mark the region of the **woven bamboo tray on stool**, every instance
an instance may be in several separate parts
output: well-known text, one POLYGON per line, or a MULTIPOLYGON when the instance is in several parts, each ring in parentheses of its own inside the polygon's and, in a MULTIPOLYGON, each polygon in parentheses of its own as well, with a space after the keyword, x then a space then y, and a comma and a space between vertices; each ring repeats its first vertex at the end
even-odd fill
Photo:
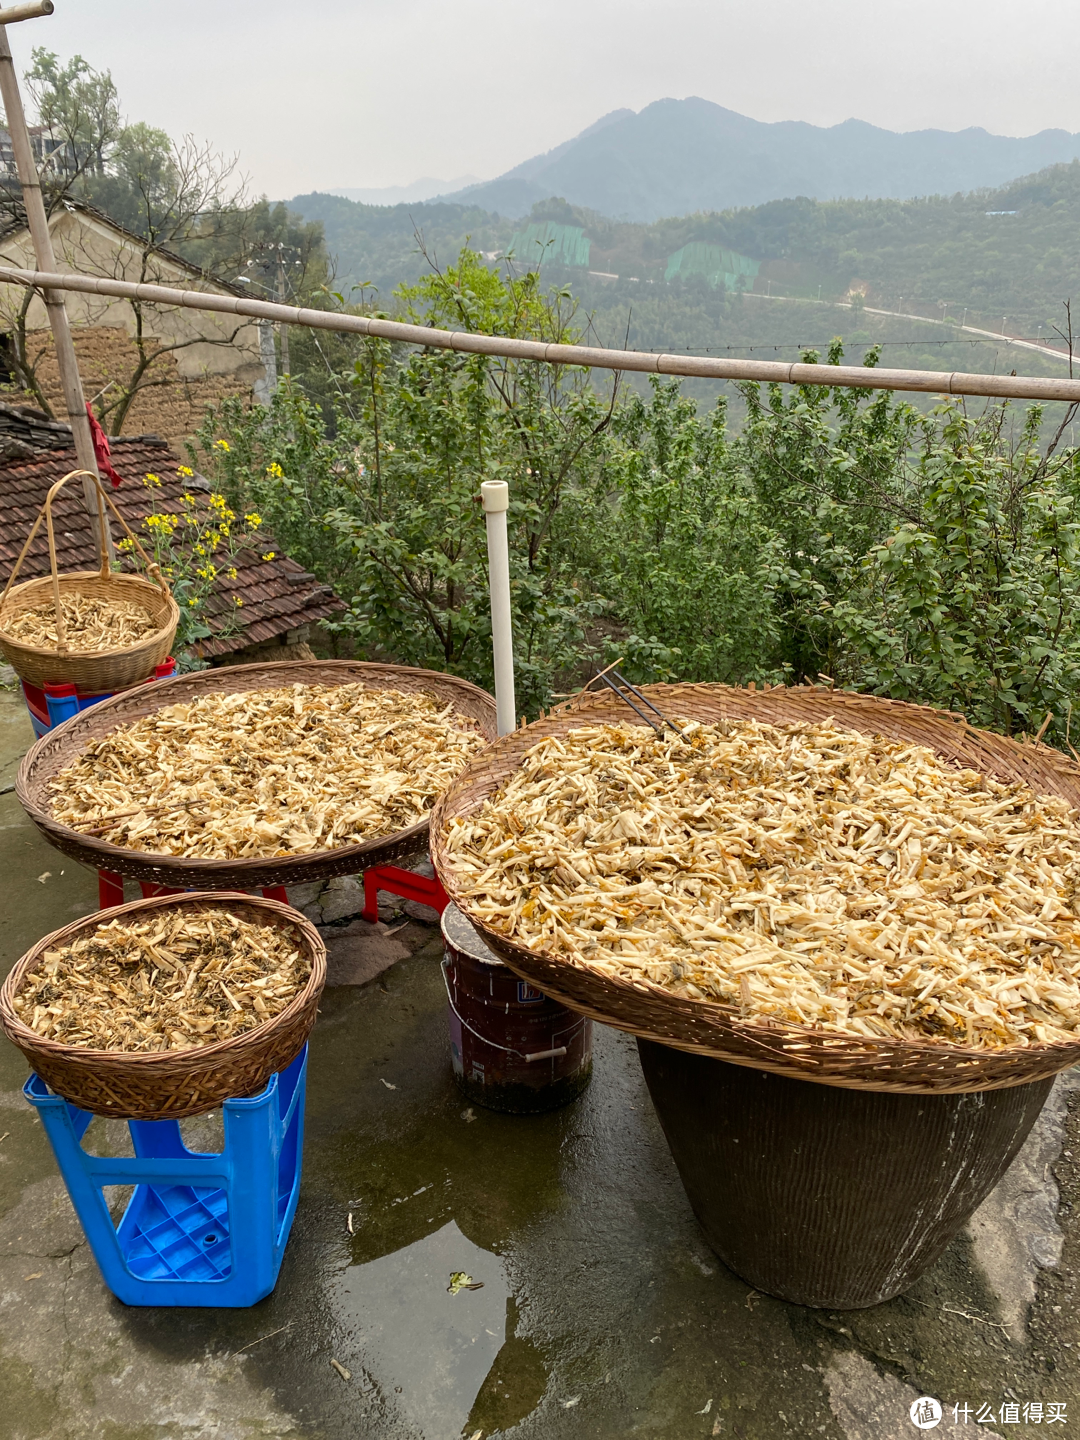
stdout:
MULTIPOLYGON (((471 908, 444 840, 449 821, 474 812, 517 768, 525 752, 544 737, 592 723, 640 723, 621 700, 603 693, 558 710, 501 739, 472 759, 439 800, 432 814, 432 857, 444 889, 490 947, 523 979, 583 1014, 636 1035, 649 1089, 693 1208, 712 1247, 732 1269, 762 1291, 814 1307, 853 1308, 876 1304, 906 1289, 935 1261, 1007 1169, 1039 1114, 1056 1074, 1080 1061, 1080 1042, 989 1052, 919 1042, 880 1041, 786 1024, 743 1022, 733 1007, 681 998, 647 981, 630 983, 505 939, 471 908)), ((1080 767, 1047 746, 1022 744, 970 727, 962 716, 924 707, 814 687, 747 690, 704 684, 647 687, 645 692, 666 715, 709 723, 746 718, 779 725, 835 718, 842 727, 926 746, 948 763, 1016 781, 1080 807, 1080 767)))
POLYGON ((85 694, 120 691, 152 677, 173 646, 180 611, 157 567, 150 559, 96 476, 84 471, 73 471, 52 486, 0 597, 0 650, 20 678, 34 686, 69 683, 85 694), (144 607, 156 624, 155 632, 122 649, 73 652, 66 646, 61 598, 72 591, 100 600, 132 601, 144 607), (52 512, 53 498, 68 481, 79 476, 95 482, 98 505, 99 570, 59 575, 52 512), (31 646, 6 633, 4 628, 23 612, 52 600, 57 617, 58 647, 54 650, 31 646), (104 541, 107 533, 106 502, 112 510, 154 579, 113 571, 104 541), (13 585, 41 523, 46 520, 51 575, 13 585))
POLYGON ((135 901, 112 912, 110 918, 147 919, 162 910, 223 908, 255 924, 270 924, 293 933, 312 967, 306 984, 281 1013, 231 1039, 185 1049, 135 1053, 95 1050, 69 1045, 39 1035, 22 1021, 12 1003, 30 975, 36 971, 46 951, 68 944, 102 923, 99 914, 82 918, 43 938, 15 964, 0 990, 0 1028, 54 1092, 86 1112, 113 1118, 147 1120, 176 1119, 208 1112, 227 1100, 259 1094, 272 1075, 285 1070, 302 1050, 313 1026, 326 977, 326 950, 318 931, 298 912, 274 901, 243 895, 196 893, 135 901))
POLYGON ((263 890, 328 880, 424 852, 427 847, 428 817, 403 830, 363 843, 281 857, 242 859, 190 858, 126 849, 56 822, 50 810, 48 783, 58 772, 74 762, 90 741, 163 707, 213 693, 230 694, 301 683, 334 686, 360 682, 368 687, 432 693, 440 703, 453 705, 455 712, 476 722, 480 733, 490 740, 497 734, 495 701, 490 695, 461 678, 417 668, 349 661, 300 661, 252 664, 186 674, 118 695, 78 714, 39 740, 22 760, 15 788, 21 804, 47 841, 69 857, 99 871, 174 890, 263 890))

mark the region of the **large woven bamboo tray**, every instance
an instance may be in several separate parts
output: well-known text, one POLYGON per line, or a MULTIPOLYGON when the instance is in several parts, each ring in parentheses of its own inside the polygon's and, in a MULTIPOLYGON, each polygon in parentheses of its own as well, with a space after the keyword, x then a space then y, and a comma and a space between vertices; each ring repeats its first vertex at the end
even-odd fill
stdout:
MULTIPOLYGON (((592 722, 641 722, 613 695, 591 695, 499 740, 469 762, 440 798, 431 816, 431 852, 436 871, 450 898, 513 971, 551 997, 596 1020, 665 1045, 796 1078, 849 1088, 912 1093, 958 1093, 1015 1086, 1045 1078, 1080 1062, 1080 1041, 990 1052, 937 1044, 867 1039, 775 1022, 747 1024, 731 1006, 679 997, 648 981, 628 982, 508 940, 490 927, 471 908, 444 842, 451 819, 473 813, 517 768, 524 753, 542 738, 592 722)), ((719 685, 655 685, 645 690, 665 714, 710 723, 728 719, 753 719, 777 725, 832 718, 846 728, 928 746, 942 760, 1008 781, 1022 781, 1038 792, 1057 795, 1080 808, 1080 767, 1049 746, 1020 743, 971 727, 962 716, 941 710, 818 687, 742 690, 719 685)))
POLYGON ((428 817, 403 830, 363 843, 283 857, 243 859, 190 858, 132 850, 84 834, 53 819, 48 783, 58 772, 73 763, 91 741, 162 707, 213 693, 229 694, 301 683, 331 686, 360 682, 370 687, 432 693, 443 704, 452 704, 456 713, 474 720, 489 741, 497 735, 495 699, 466 680, 424 669, 349 661, 301 661, 256 664, 196 672, 138 687, 88 708, 43 736, 24 757, 15 783, 19 801, 45 838, 64 854, 93 868, 178 889, 249 890, 322 881, 426 850, 428 817))
POLYGON ((202 1114, 228 1099, 259 1094, 273 1074, 285 1069, 302 1049, 313 1027, 326 976, 326 949, 315 927, 296 911, 274 901, 242 895, 197 893, 140 900, 109 911, 108 918, 143 917, 160 910, 225 908, 241 918, 291 931, 312 964, 305 988, 277 1016, 233 1038, 202 1047, 146 1053, 102 1051, 66 1045, 38 1034, 23 1023, 12 1003, 28 977, 36 970, 45 951, 61 947, 101 923, 101 914, 84 917, 43 938, 15 964, 0 990, 0 1027, 54 1092, 87 1112, 112 1118, 153 1120, 202 1114))

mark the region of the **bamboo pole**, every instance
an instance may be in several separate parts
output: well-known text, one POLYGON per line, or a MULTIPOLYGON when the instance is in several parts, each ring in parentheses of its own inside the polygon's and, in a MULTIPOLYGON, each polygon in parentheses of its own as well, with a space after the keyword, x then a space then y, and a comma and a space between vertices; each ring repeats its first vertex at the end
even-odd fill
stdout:
MULTIPOLYGON (((66 410, 72 430, 79 468, 90 473, 82 480, 84 500, 98 548, 114 559, 115 553, 107 520, 102 534, 95 488, 91 477, 99 474, 63 292, 45 291, 45 302, 55 345, 66 410)), ((0 23, 0 90, 29 229, 39 267, 48 271, 56 267, 50 232, 6 28, 0 23)), ((12 11, 0 10, 0 22, 7 14, 19 19, 52 12, 51 2, 46 10, 40 3, 13 7, 12 11)))
POLYGON ((1080 403, 1080 379, 1009 376, 728 359, 648 353, 503 338, 469 332, 454 332, 378 319, 282 305, 248 298, 86 276, 0 267, 0 283, 101 295, 375 337, 408 344, 551 363, 663 375, 916 392, 1080 403))
POLYGON ((54 11, 53 0, 25 0, 25 3, 20 3, 0 9, 0 26, 35 18, 51 15, 54 11))

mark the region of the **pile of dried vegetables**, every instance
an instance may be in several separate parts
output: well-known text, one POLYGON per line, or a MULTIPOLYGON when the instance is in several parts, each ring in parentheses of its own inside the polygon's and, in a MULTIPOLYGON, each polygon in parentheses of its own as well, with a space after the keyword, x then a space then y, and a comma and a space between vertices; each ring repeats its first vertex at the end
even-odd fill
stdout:
POLYGON ((591 725, 539 741, 507 783, 473 816, 455 818, 446 838, 471 914, 523 945, 626 980, 734 1007, 749 1021, 790 1023, 858 1036, 951 1043, 987 1050, 1075 1039, 1080 1022, 1080 818, 1064 801, 943 764, 926 748, 844 730, 832 722, 779 727, 748 721, 712 726, 687 723, 685 739, 633 726, 591 725))
POLYGON ((203 858, 271 857, 331 849, 394 833, 423 819, 439 794, 485 741, 472 722, 425 693, 377 689, 355 683, 339 686, 303 685, 207 696, 165 707, 91 742, 76 762, 50 781, 53 814, 58 821, 121 846, 142 851, 203 858))
MULTIPOLYGON (((61 604, 65 627, 65 644, 72 653, 122 650, 155 633, 159 627, 158 623, 141 604, 133 601, 87 595, 71 590, 62 593, 61 604)), ((6 635, 24 645, 46 650, 58 649, 59 641, 55 603, 50 599, 4 621, 3 630, 6 635)))
POLYGON ((238 1035, 280 1014, 306 984, 311 969, 295 935, 271 925, 252 923, 215 906, 200 911, 168 909, 144 918, 108 920, 67 946, 45 952, 39 969, 30 975, 13 1002, 21 1020, 39 1035, 76 1047, 134 1053, 204 1046, 238 1035))

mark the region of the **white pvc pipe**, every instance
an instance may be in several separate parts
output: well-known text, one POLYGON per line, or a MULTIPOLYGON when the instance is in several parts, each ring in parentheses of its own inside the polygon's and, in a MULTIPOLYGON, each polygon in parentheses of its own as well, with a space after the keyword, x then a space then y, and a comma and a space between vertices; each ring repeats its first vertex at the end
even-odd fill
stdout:
POLYGON ((507 482, 485 480, 480 488, 486 523, 489 567, 489 584, 498 733, 505 736, 516 728, 516 717, 507 521, 509 498, 507 482))

